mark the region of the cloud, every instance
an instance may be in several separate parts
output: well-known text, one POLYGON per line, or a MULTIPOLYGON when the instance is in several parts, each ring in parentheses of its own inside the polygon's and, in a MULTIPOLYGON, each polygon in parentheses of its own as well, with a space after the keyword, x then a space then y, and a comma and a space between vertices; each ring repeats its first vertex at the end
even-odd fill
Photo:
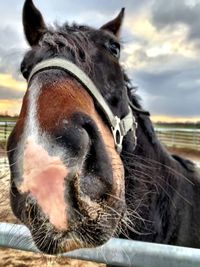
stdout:
POLYGON ((0 72, 0 86, 1 86, 11 89, 22 92, 26 91, 25 90, 26 86, 24 81, 19 81, 13 78, 11 74, 1 74, 0 72))
POLYGON ((177 117, 200 117, 200 84, 199 80, 200 74, 200 64, 198 58, 198 51, 196 46, 191 42, 187 41, 188 35, 188 25, 177 23, 177 18, 175 14, 181 11, 177 8, 181 5, 180 1, 169 1, 169 6, 163 0, 155 1, 151 9, 145 10, 138 16, 134 18, 129 18, 127 24, 131 33, 137 36, 134 41, 125 46, 122 58, 124 65, 133 81, 139 87, 138 94, 142 95, 144 106, 154 115, 177 117), (157 21, 153 21, 151 17, 155 17, 155 13, 158 14, 157 21), (172 18, 175 17, 174 21, 170 17, 169 13, 173 13, 172 18), (161 14, 166 12, 166 17, 161 14))
POLYGON ((25 48, 25 44, 22 37, 20 36, 21 34, 16 31, 14 27, 15 26, 11 24, 3 27, 1 25, 0 28, 0 73, 11 74, 15 79, 20 80, 23 78, 20 75, 20 64, 24 54, 26 50, 25 48))
POLYGON ((8 50, 3 48, 3 50, 0 45, 0 74, 9 74, 13 76, 13 78, 14 78, 19 81, 23 80, 22 76, 20 72, 20 66, 25 50, 23 49, 12 49, 8 50))
POLYGON ((162 29, 167 27, 171 29, 178 24, 185 24, 188 28, 188 34, 187 36, 188 40, 200 40, 200 3, 196 1, 196 4, 191 5, 187 3, 188 2, 184 0, 180 1, 168 0, 166 4, 166 0, 156 0, 152 8, 152 20, 153 24, 158 28, 156 29, 162 29))
MULTIPOLYGON (((122 7, 126 7, 126 13, 130 13, 134 14, 136 11, 140 11, 144 6, 148 6, 149 0, 145 0, 141 1, 135 0, 130 1, 128 0, 109 0, 111 1, 104 0, 98 1, 100 0, 85 0, 83 5, 82 0, 78 0, 70 1, 63 0, 58 3, 57 1, 34 1, 36 6, 39 8, 46 18, 51 17, 54 21, 57 16, 60 18, 67 20, 72 17, 76 18, 81 17, 85 14, 90 14, 90 18, 98 20, 95 16, 97 12, 98 13, 105 16, 110 15, 108 16, 113 16, 115 12, 119 12, 122 7), (48 2, 48 6, 47 3, 48 2)), ((95 24, 95 21, 92 22, 95 24)))
POLYGON ((12 100, 17 99, 21 100, 24 94, 23 92, 17 91, 13 89, 1 87, 0 85, 0 99, 3 100, 12 100))
POLYGON ((13 26, 15 25, 7 25, 3 27, 0 27, 0 38, 1 42, 0 44, 2 48, 11 49, 17 47, 21 41, 20 35, 13 26))
POLYGON ((154 66, 136 71, 132 74, 135 78, 134 81, 139 84, 142 91, 144 91, 146 96, 145 101, 145 106, 155 115, 161 115, 189 117, 196 117, 200 116, 200 78, 200 63, 194 60, 190 60, 186 59, 182 60, 182 67, 180 68, 177 62, 181 62, 179 58, 174 58, 174 62, 173 62, 168 66, 159 66, 158 64, 156 69, 156 63, 154 66))
POLYGON ((1 74, 0 72, 0 98, 1 100, 12 99, 20 99, 23 97, 25 90, 26 87, 25 82, 16 80, 9 74, 1 74))

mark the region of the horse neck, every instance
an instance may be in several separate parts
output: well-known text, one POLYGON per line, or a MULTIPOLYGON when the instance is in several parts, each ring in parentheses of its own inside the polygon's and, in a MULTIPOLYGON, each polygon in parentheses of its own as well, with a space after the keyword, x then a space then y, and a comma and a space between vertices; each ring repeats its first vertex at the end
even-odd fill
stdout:
POLYGON ((160 143, 155 133, 151 122, 148 117, 140 116, 138 120, 137 138, 138 137, 136 150, 135 148, 134 152, 130 145, 127 145, 122 157, 124 161, 125 170, 126 198, 128 209, 127 215, 131 221, 133 217, 137 226, 134 232, 129 233, 131 238, 149 241, 168 242, 169 237, 167 237, 166 225, 167 221, 162 218, 168 218, 168 220, 174 220, 176 215, 174 208, 178 201, 181 201, 182 196, 179 198, 176 197, 181 195, 180 191, 184 183, 188 183, 184 177, 185 173, 180 163, 175 160, 160 143), (136 232, 143 233, 141 234, 136 234, 136 232), (163 233, 159 235, 158 233, 163 233))

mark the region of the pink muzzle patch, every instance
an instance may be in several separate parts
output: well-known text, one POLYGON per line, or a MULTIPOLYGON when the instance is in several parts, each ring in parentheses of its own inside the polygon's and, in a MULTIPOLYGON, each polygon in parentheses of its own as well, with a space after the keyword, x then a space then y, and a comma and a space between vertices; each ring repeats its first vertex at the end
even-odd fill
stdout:
POLYGON ((67 224, 67 206, 65 202, 64 195, 65 189, 64 184, 64 180, 68 173, 67 167, 63 164, 59 157, 51 157, 45 149, 42 146, 37 144, 32 138, 28 138, 26 143, 24 152, 23 171, 23 181, 20 187, 21 193, 30 193, 32 197, 34 197, 44 213, 48 216, 49 220, 57 229, 62 230, 66 230, 67 224))

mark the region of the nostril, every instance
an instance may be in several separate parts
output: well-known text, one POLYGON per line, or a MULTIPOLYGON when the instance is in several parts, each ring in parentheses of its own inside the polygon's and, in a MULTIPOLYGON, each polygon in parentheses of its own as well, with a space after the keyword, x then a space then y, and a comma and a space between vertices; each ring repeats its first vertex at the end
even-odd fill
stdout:
POLYGON ((74 177, 73 186, 73 194, 74 204, 75 202, 77 206, 76 209, 81 211, 86 217, 88 217, 93 220, 97 220, 98 216, 99 216, 99 212, 101 209, 97 199, 92 199, 88 192, 85 194, 82 190, 80 182, 80 178, 78 175, 74 177))
POLYGON ((104 179, 104 178, 94 175, 96 174, 88 173, 82 176, 80 178, 79 184, 80 182, 80 189, 81 193, 87 196, 93 201, 97 202, 101 202, 106 199, 106 195, 110 190, 110 185, 109 187, 104 179))
POLYGON ((55 134, 55 139, 57 143, 69 150, 71 156, 77 156, 82 157, 86 155, 90 147, 90 139, 87 132, 84 128, 76 127, 70 127, 66 129, 64 129, 59 133, 56 136, 55 134))

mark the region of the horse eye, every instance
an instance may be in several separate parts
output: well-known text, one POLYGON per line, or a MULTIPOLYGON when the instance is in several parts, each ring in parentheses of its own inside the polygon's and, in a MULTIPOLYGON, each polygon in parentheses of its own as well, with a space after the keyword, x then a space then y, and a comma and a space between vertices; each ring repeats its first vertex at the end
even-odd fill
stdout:
POLYGON ((29 70, 26 68, 22 70, 21 69, 22 74, 25 79, 28 79, 29 74, 29 70))
POLYGON ((113 42, 113 41, 109 43, 108 46, 107 46, 111 54, 118 59, 119 59, 120 55, 120 44, 116 42, 113 42))

